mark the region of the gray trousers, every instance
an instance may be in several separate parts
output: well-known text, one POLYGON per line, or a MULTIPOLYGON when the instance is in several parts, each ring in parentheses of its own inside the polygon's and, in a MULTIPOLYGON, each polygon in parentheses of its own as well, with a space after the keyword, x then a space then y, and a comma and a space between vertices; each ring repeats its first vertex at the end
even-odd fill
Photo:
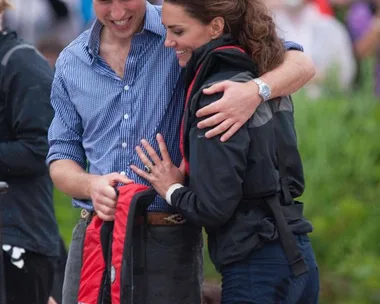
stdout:
MULTIPOLYGON (((146 268, 147 272, 145 277, 141 274, 137 273, 134 278, 135 284, 144 284, 143 280, 147 279, 146 286, 146 295, 139 294, 139 289, 136 285, 136 290, 133 303, 127 304, 141 304, 144 297, 145 299, 145 304, 167 304, 171 303, 192 304, 201 304, 201 288, 203 275, 202 270, 203 266, 202 247, 202 235, 200 229, 194 227, 189 225, 176 225, 174 226, 149 226, 148 231, 146 251, 146 268)), ((85 232, 87 224, 86 220, 81 219, 75 227, 73 231, 72 240, 69 251, 68 256, 63 287, 63 304, 78 304, 77 298, 79 289, 80 272, 82 265, 82 255, 85 232)))

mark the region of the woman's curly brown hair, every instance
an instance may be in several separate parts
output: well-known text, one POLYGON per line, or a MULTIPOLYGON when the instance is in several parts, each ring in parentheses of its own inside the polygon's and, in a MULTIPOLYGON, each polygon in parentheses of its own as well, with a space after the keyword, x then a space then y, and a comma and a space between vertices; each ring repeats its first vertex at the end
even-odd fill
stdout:
POLYGON ((284 59, 285 52, 282 41, 277 35, 274 22, 262 0, 165 0, 165 2, 183 7, 186 12, 192 17, 207 25, 216 17, 223 17, 225 21, 224 33, 230 33, 251 56, 254 62, 258 65, 260 74, 262 74, 273 69, 282 63, 284 59))

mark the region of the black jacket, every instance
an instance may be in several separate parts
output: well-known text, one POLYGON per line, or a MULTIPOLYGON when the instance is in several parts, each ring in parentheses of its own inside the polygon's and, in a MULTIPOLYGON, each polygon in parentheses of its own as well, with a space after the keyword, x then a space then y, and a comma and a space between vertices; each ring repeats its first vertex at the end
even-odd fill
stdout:
POLYGON ((47 133, 53 114, 53 110, 50 104, 50 94, 53 72, 46 60, 31 46, 18 39, 15 33, 3 31, 0 35, 0 174, 0 180, 5 181, 9 184, 9 190, 6 195, 0 197, 1 230, 3 237, 3 243, 21 247, 31 251, 49 256, 54 256, 58 255, 59 236, 53 206, 53 187, 45 161, 48 150, 47 133))
MULTIPOLYGON (((288 139, 290 150, 287 156, 291 160, 288 165, 286 182, 293 198, 300 196, 304 188, 302 165, 297 148, 293 117, 293 107, 290 98, 284 98, 278 106, 278 101, 270 101, 260 106, 252 117, 229 141, 222 143, 219 136, 208 140, 204 137, 208 129, 201 130, 196 127, 200 120, 195 115, 197 110, 219 99, 223 94, 208 96, 202 94, 202 88, 209 86, 213 83, 228 80, 245 82, 257 76, 256 66, 246 54, 236 49, 215 49, 223 46, 236 44, 228 36, 205 45, 195 52, 186 69, 186 88, 191 90, 186 106, 184 117, 183 152, 189 163, 189 186, 175 190, 171 198, 173 206, 191 222, 206 227, 210 256, 217 268, 230 263, 243 259, 256 248, 260 247, 264 240, 275 240, 279 237, 273 216, 263 198, 277 196, 283 202, 278 164, 276 143, 272 111, 269 102, 276 103, 278 112, 287 126, 281 134, 288 139)), ((292 231, 297 234, 312 232, 312 225, 302 217, 302 203, 293 204, 293 200, 291 205, 282 207, 292 231)))

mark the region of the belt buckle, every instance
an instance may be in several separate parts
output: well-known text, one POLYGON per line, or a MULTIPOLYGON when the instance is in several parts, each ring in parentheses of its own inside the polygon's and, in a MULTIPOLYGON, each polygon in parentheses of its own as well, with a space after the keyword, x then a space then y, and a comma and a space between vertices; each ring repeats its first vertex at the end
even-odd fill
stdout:
POLYGON ((90 212, 85 209, 82 209, 80 215, 82 219, 88 219, 89 215, 90 217, 90 212))
POLYGON ((186 219, 180 214, 173 214, 169 216, 164 218, 165 221, 172 224, 177 225, 186 223, 186 219))

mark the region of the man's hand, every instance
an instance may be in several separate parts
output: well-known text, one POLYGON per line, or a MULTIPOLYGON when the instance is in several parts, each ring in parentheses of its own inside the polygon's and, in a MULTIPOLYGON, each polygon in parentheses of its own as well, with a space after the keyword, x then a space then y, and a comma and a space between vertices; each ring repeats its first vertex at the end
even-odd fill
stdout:
POLYGON ((205 137, 210 138, 225 132, 221 138, 222 142, 227 141, 254 113, 262 100, 258 93, 258 86, 252 81, 245 83, 241 83, 229 81, 224 81, 213 85, 209 88, 203 90, 203 94, 211 95, 220 92, 224 92, 223 97, 217 101, 197 111, 197 117, 202 117, 214 114, 214 115, 198 123, 198 128, 202 129, 215 126, 212 130, 206 132, 205 137))
POLYGON ((107 221, 113 221, 115 215, 117 199, 117 195, 115 189, 115 187, 118 183, 129 184, 134 182, 127 177, 118 173, 112 173, 107 175, 101 176, 93 176, 90 183, 90 194, 94 208, 97 214, 102 220, 107 221))
MULTIPOLYGON (((245 83, 239 83, 228 81, 224 81, 204 90, 204 94, 210 95, 220 92, 224 92, 223 98, 201 109, 197 113, 197 117, 211 116, 198 124, 198 128, 215 127, 206 133, 206 137, 209 138, 225 132, 221 138, 221 141, 226 141, 247 121, 256 110, 261 101, 261 98, 258 93, 258 87, 252 80, 245 83)), ((271 99, 281 96, 291 95, 297 91, 309 81, 315 74, 315 68, 311 58, 299 51, 293 50, 286 51, 284 62, 276 68, 260 76, 263 82, 267 83, 271 89, 271 99)))

